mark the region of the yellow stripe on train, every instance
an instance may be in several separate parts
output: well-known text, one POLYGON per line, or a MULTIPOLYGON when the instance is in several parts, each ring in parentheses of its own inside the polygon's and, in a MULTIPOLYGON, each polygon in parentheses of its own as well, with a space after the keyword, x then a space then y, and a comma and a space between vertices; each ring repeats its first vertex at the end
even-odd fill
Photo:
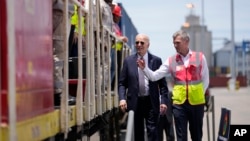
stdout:
MULTIPOLYGON (((55 135, 60 132, 60 110, 53 110, 55 111, 42 115, 23 121, 17 123, 16 131, 17 133, 17 141, 39 141, 55 135)), ((68 114, 70 115, 68 117, 69 121, 69 127, 76 125, 76 110, 75 106, 71 106, 70 105, 68 114)), ((3 141, 8 141, 9 139, 9 130, 8 126, 4 125, 1 125, 0 134, 0 140, 3 141)))

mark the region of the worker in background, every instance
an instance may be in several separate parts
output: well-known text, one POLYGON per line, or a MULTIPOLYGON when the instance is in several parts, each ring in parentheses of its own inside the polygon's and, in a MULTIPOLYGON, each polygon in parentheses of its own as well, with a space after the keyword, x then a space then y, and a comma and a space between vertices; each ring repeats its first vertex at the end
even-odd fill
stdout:
MULTIPOLYGON (((78 36, 79 32, 78 21, 78 9, 77 5, 74 5, 74 13, 71 18, 71 29, 69 39, 69 57, 76 57, 78 54, 78 36)), ((82 43, 83 49, 83 53, 84 55, 86 51, 84 50, 86 49, 85 42, 85 37, 86 33, 85 26, 85 17, 83 12, 82 16, 83 15, 81 20, 82 28, 81 26, 82 30, 81 32, 82 34, 82 43)))
MULTIPOLYGON (((63 65, 65 60, 64 59, 65 52, 64 47, 64 41, 65 37, 63 36, 70 36, 68 35, 64 35, 63 19, 63 15, 64 3, 62 0, 53 0, 52 6, 53 10, 53 49, 54 69, 54 105, 59 106, 61 101, 61 92, 62 94, 64 80, 63 75, 63 65)), ((68 15, 69 15, 68 19, 70 22, 70 19, 74 11, 73 4, 71 3, 69 3, 69 8, 68 15)), ((74 104, 75 99, 69 99, 69 102, 73 102, 74 104)))
MULTIPOLYGON (((128 42, 128 38, 125 36, 123 36, 122 32, 119 26, 119 23, 122 16, 122 12, 121 7, 117 4, 115 3, 112 5, 113 9, 112 7, 113 11, 112 10, 113 18, 113 29, 115 34, 118 38, 119 40, 125 42, 125 43, 128 42)), ((121 47, 120 46, 116 46, 117 50, 121 50, 121 47)))
POLYGON ((118 77, 120 73, 122 55, 122 51, 123 43, 127 43, 128 42, 128 38, 125 36, 123 36, 122 32, 118 24, 119 24, 122 14, 121 8, 120 7, 117 3, 113 3, 112 7, 113 21, 113 28, 114 32, 118 39, 112 47, 111 52, 111 73, 112 89, 114 89, 115 67, 116 67, 115 60, 115 51, 117 51, 117 55, 118 73, 118 77))
MULTIPOLYGON (((100 49, 101 66, 101 70, 100 74, 104 74, 105 75, 101 75, 101 80, 102 84, 101 84, 106 90, 108 86, 108 84, 109 70, 108 66, 110 59, 109 54, 108 56, 109 43, 109 39, 108 35, 113 32, 112 24, 113 16, 112 18, 112 13, 110 5, 112 4, 112 0, 97 0, 99 1, 95 1, 93 8, 93 21, 95 46, 95 51, 99 45, 100 49), (103 29, 104 29, 103 38, 104 40, 102 41, 102 37, 101 39, 103 29), (100 4, 99 7, 98 7, 97 2, 101 3, 100 4), (97 33, 97 28, 99 28, 99 33, 97 33), (98 8, 99 8, 98 12, 100 13, 97 13, 97 9, 98 8), (97 20, 99 17, 99 21, 97 20), (100 41, 102 42, 98 42, 99 41, 100 41), (104 57, 103 55, 104 52, 104 57)), ((97 73, 97 63, 95 63, 95 73, 97 73)), ((97 52, 96 50, 94 55, 97 56, 97 52)), ((97 62, 97 58, 95 57, 95 62, 97 62)), ((97 80, 97 76, 96 74, 96 78, 97 80)))
MULTIPOLYGON (((98 27, 96 22, 94 22, 95 43, 99 40, 97 39, 101 40, 101 38, 97 36, 97 28, 101 28, 99 29, 101 35, 101 31, 104 27, 103 39, 105 39, 101 42, 100 47, 100 51, 104 51, 104 56, 102 57, 102 53, 99 55, 101 55, 100 58, 103 58, 105 59, 103 60, 101 59, 101 68, 103 68, 105 69, 100 71, 102 75, 104 71, 104 75, 103 75, 101 79, 102 84, 100 85, 104 86, 105 89, 107 89, 110 84, 106 82, 108 82, 109 75, 109 71, 108 64, 110 60, 110 56, 108 54, 109 48, 111 48, 110 41, 108 40, 109 38, 110 33, 114 32, 113 31, 112 23, 113 21, 112 13, 111 9, 112 1, 114 0, 99 0, 100 4, 99 16, 100 20, 99 22, 100 26, 98 27), (104 78, 104 82, 103 80, 104 78)), ((100 140, 103 141, 107 141, 111 140, 113 135, 111 134, 110 129, 109 125, 105 125, 100 131, 100 140)), ((94 21, 96 21, 97 15, 96 10, 97 6, 95 4, 94 15, 94 21)), ((111 119, 107 120, 110 122, 111 119)), ((97 44, 96 44, 96 48, 97 46, 97 44)), ((97 68, 97 66, 94 67, 97 68)))

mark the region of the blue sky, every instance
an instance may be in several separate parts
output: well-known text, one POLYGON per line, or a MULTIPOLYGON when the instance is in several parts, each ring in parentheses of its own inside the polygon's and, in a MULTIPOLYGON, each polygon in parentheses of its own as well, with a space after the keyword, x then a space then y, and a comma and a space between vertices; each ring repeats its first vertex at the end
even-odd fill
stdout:
MULTIPOLYGON (((154 54, 162 58, 164 62, 166 58, 174 54, 175 50, 172 43, 172 35, 175 31, 179 30, 182 25, 185 21, 185 17, 190 14, 190 10, 186 6, 187 3, 193 3, 195 7, 193 10, 194 15, 202 16, 202 0, 138 0, 114 0, 114 1, 122 3, 127 12, 130 16, 132 21, 136 27, 139 33, 144 33, 150 36, 150 46, 149 50, 154 54)), ((231 0, 204 0, 204 24, 207 26, 208 30, 212 32, 212 38, 224 38, 231 39, 231 0)), ((250 0, 234 0, 234 32, 235 42, 240 42, 244 40, 250 40, 250 15, 249 17, 250 9, 250 0)), ((223 40, 213 40, 213 50, 216 50, 222 46, 223 46, 223 40)))

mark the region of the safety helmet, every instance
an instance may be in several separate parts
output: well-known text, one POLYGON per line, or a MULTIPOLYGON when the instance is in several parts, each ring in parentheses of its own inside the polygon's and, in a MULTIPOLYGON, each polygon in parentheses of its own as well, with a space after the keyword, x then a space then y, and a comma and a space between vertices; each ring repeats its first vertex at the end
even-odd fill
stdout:
POLYGON ((121 11, 121 10, 120 6, 116 5, 115 4, 112 12, 112 13, 116 15, 117 16, 121 17, 122 16, 121 11))

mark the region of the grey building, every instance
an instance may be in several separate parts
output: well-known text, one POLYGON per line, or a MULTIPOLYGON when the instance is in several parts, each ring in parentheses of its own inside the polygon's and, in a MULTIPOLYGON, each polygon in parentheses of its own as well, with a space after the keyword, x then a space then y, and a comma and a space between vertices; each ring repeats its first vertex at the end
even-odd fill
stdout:
MULTIPOLYGON (((236 42, 235 45, 235 55, 234 57, 235 69, 236 76, 246 76, 248 84, 250 84, 250 41, 243 41, 241 42, 236 42)), ((217 70, 217 73, 228 74, 230 74, 231 62, 231 58, 232 46, 230 42, 226 42, 228 43, 225 43, 224 47, 223 47, 214 53, 213 58, 214 62, 214 66, 217 70)))
POLYGON ((231 44, 232 43, 228 42, 226 43, 225 43, 224 47, 223 47, 215 52, 214 51, 213 58, 213 62, 216 74, 225 74, 225 75, 230 73, 231 59, 231 44))
POLYGON ((186 18, 185 24, 181 27, 181 29, 187 31, 190 35, 191 38, 190 43, 190 49, 191 49, 195 51, 199 51, 203 52, 206 57, 208 66, 212 66, 212 35, 211 31, 208 31, 207 26, 203 25, 200 24, 200 17, 195 15, 191 13, 186 18))

